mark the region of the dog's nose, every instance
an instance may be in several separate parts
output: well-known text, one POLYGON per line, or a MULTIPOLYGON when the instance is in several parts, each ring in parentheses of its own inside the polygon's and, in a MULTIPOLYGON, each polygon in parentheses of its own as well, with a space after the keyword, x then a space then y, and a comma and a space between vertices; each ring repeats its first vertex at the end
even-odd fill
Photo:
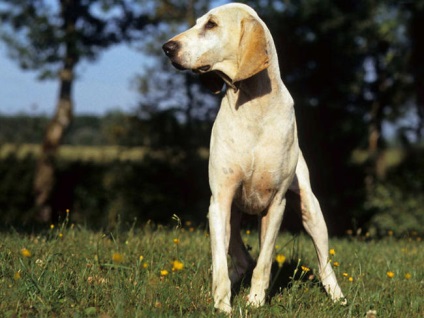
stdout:
POLYGON ((172 57, 175 55, 179 48, 179 42, 175 41, 170 41, 166 43, 162 46, 162 48, 163 50, 168 57, 172 57))

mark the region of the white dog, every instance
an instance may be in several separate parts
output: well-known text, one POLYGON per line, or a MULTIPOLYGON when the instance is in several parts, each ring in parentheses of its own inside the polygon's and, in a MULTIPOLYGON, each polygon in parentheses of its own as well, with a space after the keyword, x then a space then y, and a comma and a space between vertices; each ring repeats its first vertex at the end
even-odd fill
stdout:
POLYGON ((164 51, 177 69, 190 69, 199 74, 203 83, 215 93, 220 92, 225 82, 227 87, 212 132, 210 147, 209 172, 209 181, 212 194, 209 209, 209 221, 212 253, 213 279, 213 294, 215 307, 227 313, 231 313, 231 284, 239 280, 254 264, 242 241, 240 230, 241 212, 260 216, 260 253, 253 272, 248 302, 251 306, 260 306, 264 304, 269 283, 275 243, 283 217, 286 201, 285 196, 288 189, 300 195, 303 226, 312 238, 317 252, 320 278, 324 287, 333 300, 344 298, 328 259, 328 237, 326 225, 318 202, 311 189, 308 169, 298 144, 295 116, 292 98, 280 77, 276 50, 269 30, 253 9, 243 4, 228 4, 214 9, 198 19, 196 25, 173 38, 163 45, 164 51), (228 252, 232 260, 232 269, 229 275, 227 260, 228 252))

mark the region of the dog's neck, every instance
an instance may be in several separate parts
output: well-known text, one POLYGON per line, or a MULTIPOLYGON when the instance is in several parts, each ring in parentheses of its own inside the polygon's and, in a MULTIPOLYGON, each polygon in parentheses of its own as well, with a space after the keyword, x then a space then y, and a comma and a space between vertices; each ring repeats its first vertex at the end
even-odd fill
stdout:
MULTIPOLYGON (((266 69, 245 80, 235 83, 231 86, 227 83, 228 87, 227 88, 226 95, 231 95, 231 98, 238 100, 235 104, 236 108, 243 106, 244 104, 254 102, 256 100, 261 100, 264 98, 269 98, 271 99, 276 98, 283 99, 282 102, 287 98, 291 99, 291 98, 281 79, 277 59, 271 61, 270 66, 266 69), (282 93, 288 96, 277 96, 282 93)), ((261 105, 268 104, 262 102, 261 105)), ((275 101, 269 104, 275 104, 275 101)))
POLYGON ((272 85, 270 77, 267 68, 259 73, 245 80, 239 82, 235 84, 235 89, 228 88, 227 94, 234 94, 237 98, 236 108, 237 108, 248 102, 272 93, 272 85))

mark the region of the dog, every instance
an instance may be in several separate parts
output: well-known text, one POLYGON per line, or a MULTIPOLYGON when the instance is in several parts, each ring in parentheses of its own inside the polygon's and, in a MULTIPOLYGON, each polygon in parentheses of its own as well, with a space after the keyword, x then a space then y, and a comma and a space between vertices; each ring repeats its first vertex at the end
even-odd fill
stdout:
POLYGON ((215 94, 226 88, 211 134, 209 166, 209 181, 211 196, 208 216, 212 251, 212 291, 215 309, 231 314, 231 287, 253 268, 248 304, 255 307, 262 306, 266 300, 266 293, 269 286, 274 247, 285 209, 287 191, 292 191, 300 197, 302 222, 307 232, 312 238, 317 253, 320 279, 327 292, 334 301, 343 300, 344 296, 338 284, 329 260, 327 227, 319 204, 311 189, 308 169, 298 143, 293 99, 281 79, 276 51, 270 31, 254 10, 247 5, 234 3, 217 7, 198 19, 193 27, 169 40, 162 48, 175 67, 181 70, 191 70, 199 74, 201 82, 215 94), (242 213, 257 215, 260 221, 259 231, 260 253, 255 265, 241 238, 240 227, 242 213), (228 269, 227 253, 231 258, 231 270, 228 269))

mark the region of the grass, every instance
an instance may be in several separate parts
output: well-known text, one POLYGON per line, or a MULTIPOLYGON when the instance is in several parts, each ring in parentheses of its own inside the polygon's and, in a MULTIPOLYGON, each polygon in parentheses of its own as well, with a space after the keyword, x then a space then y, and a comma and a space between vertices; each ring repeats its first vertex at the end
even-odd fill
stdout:
MULTIPOLYGON (((0 312, 6 317, 197 317, 223 316, 214 312, 211 294, 211 260, 208 234, 205 229, 192 227, 189 223, 175 227, 163 227, 149 225, 114 234, 105 234, 65 223, 53 225, 40 234, 2 233, 0 243, 0 312)), ((335 252, 331 261, 339 263, 335 270, 340 284, 348 300, 347 307, 332 303, 323 291, 315 277, 316 267, 315 253, 311 241, 304 235, 295 236, 287 233, 279 235, 275 254, 284 254, 285 260, 280 268, 275 261, 270 301, 266 306, 256 309, 246 307, 245 298, 248 292, 248 286, 242 287, 233 300, 234 317, 365 317, 368 310, 375 310, 378 317, 424 317, 423 295, 423 270, 424 256, 421 239, 417 237, 395 238, 392 234, 381 240, 363 237, 349 237, 331 240, 331 247, 335 252)), ((258 255, 256 233, 245 231, 243 237, 252 254, 258 255)))

